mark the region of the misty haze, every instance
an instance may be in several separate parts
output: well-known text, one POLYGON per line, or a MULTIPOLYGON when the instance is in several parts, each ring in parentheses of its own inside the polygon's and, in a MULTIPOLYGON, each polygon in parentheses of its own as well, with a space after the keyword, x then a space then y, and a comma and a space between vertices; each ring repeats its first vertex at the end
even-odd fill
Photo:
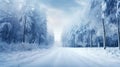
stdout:
POLYGON ((0 67, 120 67, 120 0, 0 0, 0 67))

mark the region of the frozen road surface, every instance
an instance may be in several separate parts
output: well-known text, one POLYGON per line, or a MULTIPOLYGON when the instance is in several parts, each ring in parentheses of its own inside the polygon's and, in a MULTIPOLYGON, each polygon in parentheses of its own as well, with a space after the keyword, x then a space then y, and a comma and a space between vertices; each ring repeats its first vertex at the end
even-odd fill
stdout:
POLYGON ((44 49, 40 50, 36 50, 24 52, 19 52, 15 53, 17 52, 9 53, 0 53, 0 67, 120 67, 120 58, 114 56, 110 53, 105 50, 102 49, 104 48, 66 48, 58 47, 60 48, 44 49))

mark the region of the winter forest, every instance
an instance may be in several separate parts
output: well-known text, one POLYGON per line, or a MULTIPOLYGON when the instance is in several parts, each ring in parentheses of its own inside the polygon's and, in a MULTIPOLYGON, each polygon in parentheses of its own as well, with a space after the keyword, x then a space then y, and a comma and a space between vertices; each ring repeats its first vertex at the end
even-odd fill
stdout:
MULTIPOLYGON (((64 46, 77 47, 104 47, 105 50, 106 48, 107 47, 116 47, 120 46, 120 34, 119 36, 120 32, 119 28, 120 26, 119 22, 120 16, 119 17, 120 11, 119 12, 120 7, 120 1, 118 0, 104 0, 106 1, 101 0, 101 1, 94 0, 92 1, 91 2, 91 6, 90 4, 86 17, 81 20, 75 24, 74 23, 72 24, 74 25, 70 26, 70 29, 66 31, 68 32, 64 32, 62 40, 63 40, 64 46)), ((120 47, 119 48, 120 50, 120 47)))
POLYGON ((120 0, 0 0, 0 67, 119 67, 120 65, 120 0))
POLYGON ((45 13, 40 9, 37 8, 41 8, 40 7, 39 3, 32 1, 27 0, 24 2, 21 1, 23 0, 4 0, 6 1, 0 0, 0 43, 1 41, 0 47, 0 51, 8 50, 9 49, 13 51, 14 50, 30 50, 34 48, 38 48, 40 46, 48 46, 48 42, 49 44, 53 42, 53 35, 51 35, 51 34, 47 32, 47 21, 45 13))

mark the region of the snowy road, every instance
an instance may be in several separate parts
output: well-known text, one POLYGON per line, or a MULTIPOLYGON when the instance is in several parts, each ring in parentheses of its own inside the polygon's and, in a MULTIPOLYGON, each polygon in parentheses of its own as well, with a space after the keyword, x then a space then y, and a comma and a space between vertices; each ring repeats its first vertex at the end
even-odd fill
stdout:
POLYGON ((0 54, 0 67, 119 67, 120 65, 120 59, 117 58, 108 53, 104 50, 101 48, 98 49, 100 50, 93 48, 65 48, 59 47, 61 48, 55 48, 47 50, 38 50, 25 52, 21 52, 9 54, 0 54))

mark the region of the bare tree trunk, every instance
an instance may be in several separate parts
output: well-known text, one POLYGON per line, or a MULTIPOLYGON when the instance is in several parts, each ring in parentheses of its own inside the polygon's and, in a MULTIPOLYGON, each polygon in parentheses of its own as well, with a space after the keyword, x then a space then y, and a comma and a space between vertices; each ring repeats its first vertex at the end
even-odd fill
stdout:
POLYGON ((100 45, 101 44, 97 43, 99 49, 100 46, 100 45))
POLYGON ((120 17, 119 19, 120 15, 119 12, 120 14, 119 8, 120 10, 119 4, 120 6, 120 1, 117 1, 117 16, 116 14, 117 18, 118 28, 118 46, 120 51, 120 23, 119 21, 120 17))
POLYGON ((119 8, 120 1, 117 1, 117 11, 116 15, 118 27, 118 33, 117 31, 118 37, 118 46, 120 50, 120 25, 119 21, 120 17, 119 19, 120 15, 119 14, 120 10, 119 12, 120 6, 119 8))
POLYGON ((90 31, 90 47, 92 47, 92 31, 90 31))
POLYGON ((105 50, 106 48, 106 35, 105 24, 104 19, 102 19, 103 31, 103 46, 105 50))
POLYGON ((74 47, 76 46, 75 39, 75 34, 72 34, 72 37, 71 46, 74 47))
POLYGON ((25 42, 25 34, 26 28, 25 30, 26 26, 26 16, 23 17, 24 21, 24 25, 23 36, 23 42, 25 42))
POLYGON ((119 21, 119 17, 117 20, 118 26, 118 46, 120 50, 120 28, 119 23, 120 25, 119 21))

